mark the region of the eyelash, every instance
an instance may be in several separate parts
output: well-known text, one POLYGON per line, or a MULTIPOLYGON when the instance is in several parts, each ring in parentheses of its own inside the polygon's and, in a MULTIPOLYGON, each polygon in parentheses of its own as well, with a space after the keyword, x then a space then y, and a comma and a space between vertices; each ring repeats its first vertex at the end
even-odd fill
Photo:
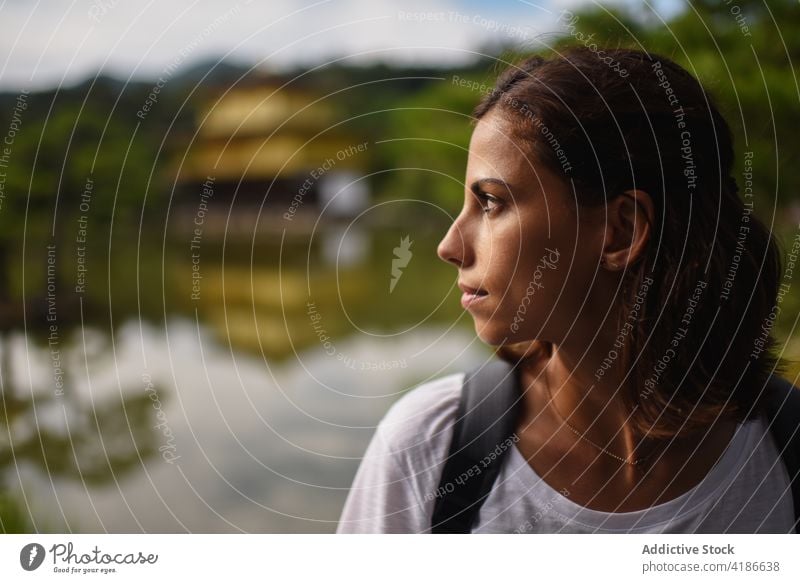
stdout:
POLYGON ((497 209, 500 205, 501 201, 494 197, 483 192, 478 192, 474 194, 478 200, 481 201, 480 203, 482 210, 485 214, 490 214, 497 209), (491 203, 495 206, 491 207, 484 207, 483 202, 491 203))

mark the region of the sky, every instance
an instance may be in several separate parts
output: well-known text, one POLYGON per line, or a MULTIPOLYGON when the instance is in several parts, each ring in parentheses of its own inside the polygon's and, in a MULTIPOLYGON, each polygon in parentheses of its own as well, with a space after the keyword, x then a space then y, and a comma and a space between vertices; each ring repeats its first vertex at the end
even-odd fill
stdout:
MULTIPOLYGON (((558 31, 561 12, 586 4, 610 5, 628 3, 632 0, 163 0, 0 0, 0 91, 31 90, 74 84, 101 72, 123 79, 150 79, 205 60, 223 58, 276 70, 345 58, 354 62, 426 63, 445 66, 469 61, 487 43, 506 39, 533 48, 541 47, 547 33, 558 31)), ((663 15, 675 10, 682 0, 663 0, 654 2, 663 15)))

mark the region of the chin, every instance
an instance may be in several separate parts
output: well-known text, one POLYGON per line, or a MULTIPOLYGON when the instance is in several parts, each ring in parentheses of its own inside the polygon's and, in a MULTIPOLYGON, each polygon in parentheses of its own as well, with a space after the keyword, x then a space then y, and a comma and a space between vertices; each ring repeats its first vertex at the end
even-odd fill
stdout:
MULTIPOLYGON (((482 342, 493 347, 503 347, 516 352, 526 353, 532 349, 538 350, 543 344, 550 344, 537 337, 538 335, 526 326, 514 331, 512 325, 514 320, 506 320, 492 319, 484 320, 475 318, 475 332, 482 342)), ((531 325, 530 328, 536 327, 531 325)))
POLYGON ((519 341, 514 337, 518 335, 511 332, 510 325, 506 323, 500 323, 492 320, 480 322, 476 320, 475 325, 476 335, 485 343, 492 346, 500 346, 506 344, 519 341))

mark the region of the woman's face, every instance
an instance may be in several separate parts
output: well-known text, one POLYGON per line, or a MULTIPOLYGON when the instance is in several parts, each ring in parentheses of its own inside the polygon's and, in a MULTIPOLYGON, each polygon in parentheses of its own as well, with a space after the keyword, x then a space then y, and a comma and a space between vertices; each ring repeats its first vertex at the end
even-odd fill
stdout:
POLYGON ((533 160, 501 115, 492 111, 479 121, 471 138, 466 175, 464 206, 438 247, 438 257, 459 267, 458 282, 463 292, 462 303, 474 319, 477 333, 484 342, 495 345, 538 339, 560 344, 574 324, 571 334, 591 332, 587 327, 595 324, 598 308, 591 299, 604 240, 604 208, 589 209, 576 207, 570 185, 533 160))

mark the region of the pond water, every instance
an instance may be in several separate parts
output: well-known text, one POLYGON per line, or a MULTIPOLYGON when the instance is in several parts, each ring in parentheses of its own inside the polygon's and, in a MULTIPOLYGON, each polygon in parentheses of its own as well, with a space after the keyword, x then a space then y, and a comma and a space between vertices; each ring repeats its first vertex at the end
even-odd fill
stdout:
MULTIPOLYGON (((7 420, 13 453, 5 468, 4 487, 36 531, 92 532, 333 532, 350 484, 377 422, 396 399, 419 383, 471 367, 491 354, 474 333, 472 321, 459 305, 455 269, 439 261, 434 252, 442 229, 380 230, 333 229, 321 235, 322 243, 306 238, 210 248, 207 244, 199 269, 194 269, 188 246, 170 245, 168 254, 155 247, 138 250, 138 280, 99 281, 101 266, 88 270, 87 286, 94 284, 111 299, 94 312, 109 315, 68 325, 63 306, 57 345, 20 331, 8 334, 4 342, 5 395, 15 394, 23 405, 7 420), (396 274, 394 249, 409 245, 413 255, 396 274)), ((78 314, 88 314, 91 297, 82 297, 78 314)))

